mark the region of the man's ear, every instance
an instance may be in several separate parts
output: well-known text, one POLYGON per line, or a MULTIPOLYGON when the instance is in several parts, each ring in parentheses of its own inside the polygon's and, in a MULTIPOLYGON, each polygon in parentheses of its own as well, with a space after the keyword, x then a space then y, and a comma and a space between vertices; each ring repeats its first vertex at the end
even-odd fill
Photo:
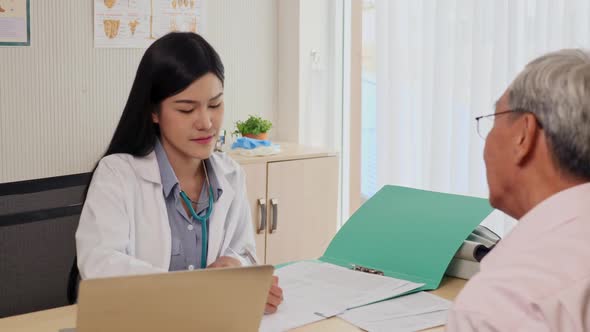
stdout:
POLYGON ((538 143, 538 136, 540 128, 538 123, 534 115, 530 113, 526 113, 516 120, 518 123, 518 128, 516 131, 517 135, 515 137, 515 152, 514 156, 516 164, 521 165, 529 159, 538 143))
POLYGON ((156 124, 160 123, 159 122, 159 116, 157 112, 152 112, 151 114, 152 118, 152 122, 156 124))

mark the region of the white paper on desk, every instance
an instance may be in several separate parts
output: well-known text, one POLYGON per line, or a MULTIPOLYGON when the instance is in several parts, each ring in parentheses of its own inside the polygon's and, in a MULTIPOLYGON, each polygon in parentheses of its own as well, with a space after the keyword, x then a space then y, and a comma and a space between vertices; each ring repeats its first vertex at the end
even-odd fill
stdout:
POLYGON ((263 317, 260 331, 280 331, 307 324, 325 317, 330 317, 341 313, 350 308, 382 300, 422 286, 422 284, 417 284, 404 280, 376 275, 355 271, 327 263, 313 262, 300 262, 278 269, 275 273, 279 278, 279 283, 283 290, 284 300, 277 313, 263 317))
POLYGON ((261 332, 274 332, 285 331, 325 319, 324 317, 317 315, 310 311, 308 307, 303 303, 295 301, 285 301, 279 307, 278 311, 274 314, 264 315, 259 330, 261 332))
POLYGON ((418 331, 433 327, 444 325, 447 319, 448 310, 437 311, 423 314, 396 318, 389 320, 370 322, 352 323, 356 326, 370 332, 401 332, 418 331))
POLYGON ((358 308, 350 310, 338 316, 339 317, 361 328, 371 331, 413 331, 445 324, 447 312, 451 305, 451 302, 432 294, 423 292, 412 294, 358 308))

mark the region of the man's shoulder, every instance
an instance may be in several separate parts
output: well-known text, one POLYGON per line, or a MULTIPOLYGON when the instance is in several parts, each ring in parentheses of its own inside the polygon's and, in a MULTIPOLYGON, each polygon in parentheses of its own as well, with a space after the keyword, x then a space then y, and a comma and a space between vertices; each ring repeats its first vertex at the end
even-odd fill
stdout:
MULTIPOLYGON (((523 278, 515 274, 512 281, 499 278, 489 278, 484 275, 472 279, 458 296, 448 316, 448 331, 467 331, 471 330, 487 331, 588 331, 587 319, 590 315, 590 275, 565 283, 560 287, 550 287, 542 292, 531 292, 532 287, 542 288, 537 279, 531 282, 529 278, 523 278), (527 287, 527 282, 534 285, 527 287)), ((546 280, 551 277, 545 276, 546 280)))
POLYGON ((454 316, 464 319, 471 320, 492 320, 494 325, 500 327, 500 330, 506 330, 520 325, 522 321, 529 319, 533 314, 531 307, 533 300, 530 289, 525 286, 529 282, 526 277, 518 277, 519 271, 497 271, 493 272, 480 272, 467 282, 465 286, 456 299, 451 310, 454 316))
POLYGON ((562 288, 557 292, 537 301, 533 306, 539 315, 551 331, 587 331, 590 327, 588 320, 590 316, 590 275, 586 277, 573 281, 562 288))
MULTIPOLYGON (((578 312, 581 308, 589 307, 590 299, 573 296, 573 294, 590 293, 590 273, 585 273, 566 271, 560 271, 547 260, 543 264, 537 260, 527 262, 523 259, 513 257, 507 264, 482 271, 469 280, 454 302, 452 310, 454 316, 470 320, 481 320, 492 319, 497 324, 507 328, 515 329, 538 319, 539 311, 567 301, 570 307, 575 307, 578 312)), ((549 316, 545 319, 549 321, 554 318, 549 316)))
POLYGON ((454 303, 454 307, 470 311, 478 311, 485 312, 489 307, 509 305, 515 299, 524 297, 523 290, 517 285, 521 282, 509 279, 508 274, 500 273, 480 272, 473 277, 467 282, 462 290, 457 297, 454 303))
POLYGON ((561 223, 550 230, 533 236, 523 236, 502 240, 495 249, 487 255, 481 263, 482 271, 475 276, 474 283, 483 287, 483 282, 491 287, 511 288, 525 295, 533 301, 549 296, 561 290, 565 284, 590 276, 590 269, 587 264, 590 259, 590 247, 587 243, 587 235, 590 231, 590 214, 588 215, 580 215, 561 223))

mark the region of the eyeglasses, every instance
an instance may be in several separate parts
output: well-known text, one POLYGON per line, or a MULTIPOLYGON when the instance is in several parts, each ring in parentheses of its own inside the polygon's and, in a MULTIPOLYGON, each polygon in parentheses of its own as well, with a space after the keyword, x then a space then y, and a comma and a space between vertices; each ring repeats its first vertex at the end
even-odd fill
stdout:
POLYGON ((499 115, 511 113, 516 112, 513 110, 508 110, 500 112, 476 117, 475 119, 477 123, 477 132, 480 137, 485 140, 487 136, 492 129, 494 125, 494 117, 499 115))
POLYGON ((478 134, 481 138, 485 140, 487 136, 493 128, 494 124, 494 117, 500 115, 511 113, 519 113, 521 114, 526 113, 530 113, 534 115, 537 124, 539 128, 543 128, 542 124, 533 112, 520 108, 514 108, 516 109, 508 110, 504 111, 486 115, 476 117, 475 119, 477 123, 477 130, 478 134))

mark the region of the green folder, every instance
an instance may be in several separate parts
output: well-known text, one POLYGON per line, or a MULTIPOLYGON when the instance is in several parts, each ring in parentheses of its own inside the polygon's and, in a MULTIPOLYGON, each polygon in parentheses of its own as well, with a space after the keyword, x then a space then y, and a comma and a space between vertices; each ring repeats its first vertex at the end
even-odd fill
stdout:
POLYGON ((426 284, 418 290, 431 290, 437 288, 452 258, 463 242, 476 226, 491 213, 493 209, 486 199, 388 185, 384 187, 357 210, 335 236, 324 254, 319 260, 345 267, 359 266, 380 271, 387 276, 426 284))

